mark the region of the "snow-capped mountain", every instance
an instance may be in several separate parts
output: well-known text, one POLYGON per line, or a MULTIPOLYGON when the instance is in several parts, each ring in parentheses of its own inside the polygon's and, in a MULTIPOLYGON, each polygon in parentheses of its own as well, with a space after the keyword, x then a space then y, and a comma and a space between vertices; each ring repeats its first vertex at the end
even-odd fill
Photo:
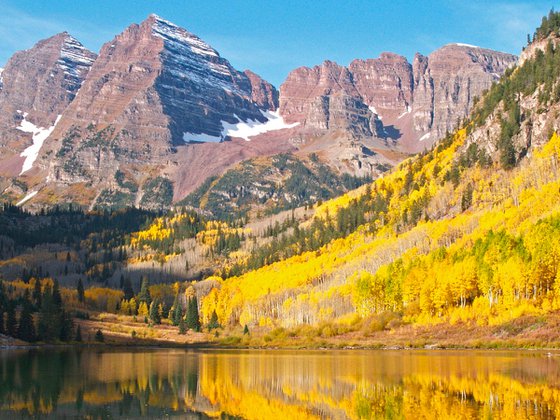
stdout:
POLYGON ((68 33, 64 32, 39 42, 29 50, 17 52, 7 63, 0 75, 1 84, 0 95, 0 176, 10 177, 19 175, 28 156, 36 156, 36 148, 43 144, 45 133, 36 137, 40 130, 49 130, 75 97, 97 55, 87 49, 68 33), (33 146, 33 153, 24 151, 33 146), (36 142, 44 137, 42 141, 36 142))
POLYGON ((243 73, 238 71, 214 49, 195 35, 155 15, 151 16, 139 25, 132 25, 110 42, 103 46, 99 56, 77 99, 62 116, 61 129, 68 129, 70 124, 86 126, 91 123, 100 127, 111 125, 120 130, 125 129, 132 141, 158 138, 163 149, 206 138, 224 140, 223 123, 234 124, 251 120, 264 123, 267 119, 260 111, 275 110, 278 104, 267 100, 261 103, 253 102, 252 80, 243 73))
POLYGON ((155 15, 150 15, 144 22, 131 25, 101 48, 97 57, 66 32, 40 42, 30 50, 16 53, 0 75, 4 85, 0 90, 0 195, 31 206, 56 198, 84 205, 161 207, 179 201, 210 177, 222 174, 233 165, 245 159, 299 150, 303 155, 312 153, 339 171, 375 177, 402 158, 403 153, 429 147, 436 138, 469 111, 473 99, 515 61, 514 56, 465 45, 446 46, 427 57, 417 55, 413 64, 397 54, 385 53, 377 59, 355 60, 347 68, 329 61, 313 68, 299 68, 290 73, 279 92, 251 70, 239 71, 207 43, 187 30, 155 15))
MULTIPOLYGON (((67 107, 41 150, 34 166, 43 174, 44 184, 41 188, 63 190, 81 182, 99 194, 92 199, 112 202, 115 191, 131 205, 146 196, 141 186, 156 179, 172 180, 176 187, 175 193, 178 197, 194 188, 208 176, 222 171, 230 165, 244 158, 290 150, 288 140, 243 146, 258 136, 291 128, 297 124, 286 125, 278 112, 278 93, 272 86, 254 73, 238 71, 213 48, 194 34, 155 15, 150 15, 144 22, 131 25, 109 42, 104 45, 75 98, 67 107), (127 175, 123 185, 132 186, 132 190, 124 188, 115 181, 116 172, 127 175), (211 143, 212 151, 201 143, 211 143), (236 137, 234 142, 226 141, 236 137)), ((92 204, 81 195, 75 201, 92 204)), ((71 50, 65 57, 74 57, 71 50)))

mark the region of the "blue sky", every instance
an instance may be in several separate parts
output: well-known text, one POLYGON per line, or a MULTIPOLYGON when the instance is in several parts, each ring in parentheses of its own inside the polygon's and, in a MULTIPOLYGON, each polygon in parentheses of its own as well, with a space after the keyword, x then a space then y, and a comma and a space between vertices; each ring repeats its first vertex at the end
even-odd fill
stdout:
POLYGON ((453 0, 442 1, 422 0, 338 0, 212 0, 200 1, 178 0, 48 0, 0 0, 0 67, 4 64, 15 51, 29 48, 37 41, 66 29, 90 49, 97 51, 103 43, 109 41, 133 22, 139 23, 151 13, 155 13, 193 32, 210 44, 240 70, 249 68, 279 87, 290 70, 303 65, 313 66, 327 59, 346 65, 354 58, 374 58, 384 51, 399 53, 411 59, 416 51, 427 54, 447 43, 461 42, 518 54, 526 39, 527 33, 532 33, 553 5, 558 11, 558 2, 534 0, 515 1, 453 0))

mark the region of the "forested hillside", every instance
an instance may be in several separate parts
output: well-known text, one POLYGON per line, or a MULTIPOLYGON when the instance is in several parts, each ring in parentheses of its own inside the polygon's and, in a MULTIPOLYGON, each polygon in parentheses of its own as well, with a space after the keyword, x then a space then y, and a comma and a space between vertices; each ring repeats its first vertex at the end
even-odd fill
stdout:
MULTIPOLYGON (((371 182, 372 177, 358 177, 347 174, 339 174, 322 162, 316 154, 312 154, 306 160, 288 153, 266 158, 252 159, 244 161, 218 177, 211 177, 200 187, 179 203, 208 212, 213 216, 225 220, 235 220, 250 214, 260 218, 264 216, 299 207, 312 205, 318 202, 338 196, 365 183, 371 182)), ((381 166, 376 169, 382 172, 390 168, 381 166)))
MULTIPOLYGON (((224 280, 201 303, 205 320, 215 310, 221 323, 293 326, 304 323, 314 324, 327 321, 347 321, 391 311, 403 322, 421 323, 471 321, 483 324, 499 323, 526 314, 543 314, 560 308, 560 286, 556 280, 560 259, 560 192, 558 166, 560 139, 557 134, 560 82, 558 77, 557 14, 552 12, 535 35, 535 41, 547 40, 544 51, 535 46, 535 52, 522 66, 510 70, 479 102, 471 119, 464 122, 461 128, 440 141, 434 149, 404 162, 388 175, 356 193, 327 202, 316 210, 313 219, 299 229, 307 229, 302 241, 285 240, 284 256, 293 256, 243 275, 224 280), (344 236, 326 243, 324 237, 344 236)), ((254 256, 263 251, 259 249, 246 258, 245 265, 254 267, 254 256)))

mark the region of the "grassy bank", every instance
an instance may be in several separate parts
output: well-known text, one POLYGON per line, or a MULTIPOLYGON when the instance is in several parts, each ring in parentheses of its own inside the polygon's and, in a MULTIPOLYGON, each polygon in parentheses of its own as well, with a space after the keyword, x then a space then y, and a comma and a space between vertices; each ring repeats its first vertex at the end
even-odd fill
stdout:
POLYGON ((315 326, 304 325, 292 328, 253 327, 246 331, 240 327, 205 329, 201 332, 188 331, 184 334, 180 334, 178 328, 169 324, 150 325, 133 317, 102 314, 94 316, 87 320, 78 319, 75 324, 80 326, 84 343, 95 343, 97 330, 102 331, 103 343, 110 345, 139 346, 149 345, 181 347, 185 346, 231 348, 270 348, 307 349, 330 348, 336 349, 347 348, 433 348, 512 349, 516 348, 529 349, 545 349, 560 348, 560 313, 555 312, 545 316, 523 316, 508 322, 492 326, 461 322, 453 324, 445 322, 427 325, 403 324, 400 318, 390 314, 358 320, 346 324, 326 323, 315 326))

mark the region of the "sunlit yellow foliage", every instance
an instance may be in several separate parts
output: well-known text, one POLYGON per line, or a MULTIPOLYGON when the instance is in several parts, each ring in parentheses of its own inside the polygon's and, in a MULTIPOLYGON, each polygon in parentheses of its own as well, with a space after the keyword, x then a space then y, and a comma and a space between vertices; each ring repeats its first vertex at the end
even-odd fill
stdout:
POLYGON ((242 235, 246 235, 250 233, 252 229, 246 228, 236 228, 230 227, 227 223, 219 221, 207 221, 204 231, 200 232, 196 235, 196 239, 198 243, 209 246, 215 245, 220 235, 230 235, 235 234, 242 235))
POLYGON ((147 317, 149 313, 149 309, 147 303, 145 302, 141 302, 138 308, 138 316, 143 317, 147 317))
POLYGON ((137 246, 141 244, 145 241, 160 241, 169 237, 170 237, 173 231, 173 226, 181 222, 189 216, 183 213, 177 213, 167 219, 162 217, 156 218, 146 230, 140 231, 132 234, 130 242, 131 246, 137 246))
POLYGON ((117 290, 109 288, 99 287, 93 287, 85 290, 85 299, 89 307, 94 308, 100 311, 104 311, 114 313, 116 310, 117 306, 122 299, 124 294, 121 290, 117 290))
POLYGON ((529 313, 560 308, 560 287, 557 283, 560 263, 560 241, 556 225, 560 219, 560 175, 558 164, 560 137, 554 134, 549 142, 512 171, 474 166, 463 170, 460 183, 455 187, 444 178, 465 146, 466 129, 458 130, 450 144, 404 162, 389 174, 366 187, 325 203, 316 210, 315 218, 336 218, 336 213, 362 194, 379 194, 389 199, 388 210, 377 220, 370 221, 345 237, 334 241, 315 252, 307 252, 222 282, 201 302, 203 317, 206 321, 215 309, 222 324, 278 324, 286 326, 337 319, 355 313, 364 316, 388 310, 405 312, 407 320, 421 323, 430 322, 475 320, 480 323, 494 323, 529 313), (402 215, 414 212, 418 202, 426 203, 423 215, 415 225, 407 227, 402 215), (472 201, 467 211, 461 212, 461 200, 468 183, 473 188, 472 201), (414 186, 408 194, 401 194, 406 182, 414 186))

